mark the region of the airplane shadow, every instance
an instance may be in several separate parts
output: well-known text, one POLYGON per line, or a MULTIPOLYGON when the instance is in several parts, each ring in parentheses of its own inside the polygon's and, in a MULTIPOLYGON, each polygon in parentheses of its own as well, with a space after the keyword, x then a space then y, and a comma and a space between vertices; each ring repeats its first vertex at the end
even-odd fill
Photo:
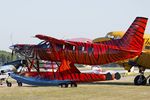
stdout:
POLYGON ((133 83, 125 82, 96 82, 92 83, 86 83, 84 84, 95 85, 121 85, 126 86, 124 85, 133 86, 135 85, 133 83))
POLYGON ((21 87, 40 87, 38 86, 28 85, 24 86, 24 85, 21 87))
POLYGON ((28 85, 24 85, 21 87, 57 87, 55 86, 40 86, 28 85))
MULTIPOLYGON (((79 83, 79 85, 106 85, 113 86, 111 85, 118 86, 137 86, 139 85, 134 85, 134 83, 132 82, 112 82, 108 81, 110 82, 97 82, 83 83, 79 83)), ((50 87, 48 86, 39 86, 27 85, 23 85, 23 87, 50 87)), ((148 84, 143 86, 150 86, 150 84, 146 83, 148 84)), ((57 87, 55 86, 50 86, 53 87, 57 87)))
MULTIPOLYGON (((116 85, 129 86, 135 86, 133 83, 129 82, 92 82, 94 83, 90 82, 92 83, 79 83, 80 86, 80 84, 83 85, 116 85)), ((49 87, 47 86, 39 86, 27 85, 23 85, 23 87, 49 87)), ((54 87, 53 85, 52 87, 54 87)))
MULTIPOLYGON (((92 83, 84 83, 82 84, 95 85, 110 85, 113 86, 111 85, 122 86, 137 86, 139 85, 134 85, 134 83, 130 82, 94 82, 92 83)), ((144 86, 150 86, 148 83, 147 85, 144 86)))

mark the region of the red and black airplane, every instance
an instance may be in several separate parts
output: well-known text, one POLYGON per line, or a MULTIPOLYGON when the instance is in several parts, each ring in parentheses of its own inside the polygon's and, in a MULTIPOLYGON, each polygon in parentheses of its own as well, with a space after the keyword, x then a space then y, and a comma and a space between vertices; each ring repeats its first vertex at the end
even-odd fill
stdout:
MULTIPOLYGON (((31 63, 29 67, 28 65, 29 72, 27 72, 28 76, 34 76, 34 77, 39 74, 45 78, 49 78, 51 75, 46 72, 40 72, 39 67, 39 60, 44 60, 54 62, 58 62, 62 63, 60 64, 58 69, 55 73, 55 77, 54 78, 58 80, 69 80, 73 81, 82 82, 81 79, 85 82, 91 81, 106 80, 106 75, 102 75, 98 77, 98 75, 90 74, 86 75, 82 75, 82 73, 76 68, 74 64, 98 65, 106 64, 131 58, 135 57, 141 54, 143 46, 143 41, 144 43, 143 37, 145 29, 147 22, 148 19, 143 17, 137 17, 121 39, 106 41, 101 43, 79 42, 63 40, 54 38, 49 36, 42 35, 38 35, 34 36, 44 41, 37 45, 25 44, 17 44, 10 47, 13 51, 13 52, 18 53, 28 59, 31 59, 29 60, 31 63), (30 68, 35 64, 35 61, 37 66, 36 65, 37 72, 30 72, 30 68)), ((113 79, 115 78, 110 78, 113 79)))

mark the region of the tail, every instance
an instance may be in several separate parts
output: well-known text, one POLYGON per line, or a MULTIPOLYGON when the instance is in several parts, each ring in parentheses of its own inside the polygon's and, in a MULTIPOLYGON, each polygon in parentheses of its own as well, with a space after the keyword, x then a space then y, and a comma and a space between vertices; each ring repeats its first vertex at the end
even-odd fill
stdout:
POLYGON ((140 17, 136 17, 136 18, 129 28, 128 29, 124 35, 121 39, 112 40, 104 42, 103 42, 104 44, 118 46, 116 47, 123 48, 125 50, 135 51, 141 53, 143 46, 144 41, 143 37, 147 22, 148 18, 140 17))
POLYGON ((145 29, 147 24, 148 18, 140 17, 136 17, 136 18, 132 24, 126 32, 124 36, 120 39, 119 45, 124 46, 124 48, 126 48, 128 50, 135 50, 140 51, 138 50, 142 51, 144 40, 143 38, 145 29))

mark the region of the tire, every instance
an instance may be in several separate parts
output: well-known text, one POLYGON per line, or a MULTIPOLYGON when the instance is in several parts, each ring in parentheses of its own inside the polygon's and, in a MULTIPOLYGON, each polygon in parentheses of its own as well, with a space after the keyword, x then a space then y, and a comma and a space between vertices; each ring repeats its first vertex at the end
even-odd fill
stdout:
POLYGON ((115 72, 115 79, 117 80, 121 79, 121 75, 117 72, 116 74, 115 72))
POLYGON ((71 87, 77 87, 77 83, 71 83, 71 87))
POLYGON ((8 82, 7 81, 7 86, 10 87, 12 86, 12 83, 8 82))
POLYGON ((68 84, 65 84, 65 88, 68 88, 68 84))
POLYGON ((106 80, 112 80, 113 78, 112 79, 112 74, 110 72, 106 74, 106 80))
POLYGON ((150 83, 150 77, 149 79, 149 85, 150 83))
POLYGON ((60 84, 61 88, 68 88, 68 84, 60 84))
POLYGON ((19 87, 23 86, 22 85, 22 82, 17 81, 19 87))
POLYGON ((134 80, 134 84, 137 85, 146 85, 147 81, 147 80, 144 75, 137 75, 134 80))

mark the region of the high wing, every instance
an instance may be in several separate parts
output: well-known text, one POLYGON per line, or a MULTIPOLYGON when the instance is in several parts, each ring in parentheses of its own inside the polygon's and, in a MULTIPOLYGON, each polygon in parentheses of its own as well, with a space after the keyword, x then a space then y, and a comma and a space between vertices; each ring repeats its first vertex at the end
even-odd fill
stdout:
MULTIPOLYGON (((147 20, 149 19, 142 17, 137 17, 128 29, 124 36, 120 39, 108 41, 101 43, 92 43, 78 42, 63 40, 56 39, 52 37, 43 35, 38 35, 34 36, 40 39, 43 40, 44 40, 44 44, 41 45, 29 46, 34 49, 31 50, 22 47, 18 45, 13 46, 15 47, 21 51, 23 49, 21 48, 26 49, 23 51, 29 51, 29 54, 33 56, 27 56, 27 54, 25 54, 26 57, 39 58, 37 59, 44 60, 48 60, 58 62, 62 62, 63 59, 70 61, 74 63, 81 64, 95 65, 106 64, 131 58, 135 57, 141 54, 141 53, 143 46, 144 41, 143 38, 144 32, 147 24, 147 20)), ((27 45, 24 45, 24 47, 27 47, 27 45)))
POLYGON ((53 43, 60 44, 65 44, 72 45, 76 46, 76 44, 70 41, 58 39, 48 36, 39 34, 38 34, 34 36, 38 38, 39 38, 39 39, 53 43))

